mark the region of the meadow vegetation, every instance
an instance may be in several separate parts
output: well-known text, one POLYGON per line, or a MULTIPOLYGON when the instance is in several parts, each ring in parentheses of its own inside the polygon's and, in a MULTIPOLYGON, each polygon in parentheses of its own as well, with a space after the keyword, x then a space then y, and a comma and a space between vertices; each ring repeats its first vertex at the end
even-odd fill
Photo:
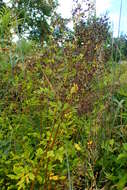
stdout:
MULTIPOLYGON (((119 39, 113 39, 108 18, 104 16, 97 18, 94 16, 87 18, 82 15, 82 9, 78 4, 73 11, 74 30, 70 31, 66 26, 67 20, 56 14, 52 19, 50 32, 44 42, 41 37, 39 42, 36 38, 30 39, 21 38, 15 44, 12 40, 12 34, 9 30, 13 27, 17 32, 17 25, 22 26, 22 19, 15 16, 10 8, 2 7, 0 13, 0 119, 0 190, 88 190, 121 190, 126 189, 127 185, 127 80, 127 74, 126 51, 127 45, 126 36, 119 39), (59 22, 57 24, 57 17, 59 22)), ((23 29, 21 35, 23 35, 23 29)))

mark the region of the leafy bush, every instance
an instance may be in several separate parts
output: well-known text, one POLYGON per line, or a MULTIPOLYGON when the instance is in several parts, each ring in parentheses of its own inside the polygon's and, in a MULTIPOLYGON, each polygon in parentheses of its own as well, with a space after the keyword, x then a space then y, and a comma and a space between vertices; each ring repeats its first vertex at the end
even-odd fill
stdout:
MULTIPOLYGON (((1 47, 0 62, 0 159, 0 189, 5 190, 50 189, 73 189, 77 190, 88 189, 124 189, 127 185, 126 163, 127 151, 127 121, 126 117, 127 113, 126 70, 126 63, 121 65, 114 65, 114 63, 105 61, 97 61, 95 52, 90 62, 83 51, 83 47, 80 47, 73 35, 70 41, 64 39, 62 45, 58 39, 56 42, 54 37, 50 36, 49 41, 42 47, 34 42, 26 41, 23 39, 15 44, 4 44, 7 50, 1 47)), ((96 24, 97 20, 94 19, 90 24, 96 24)), ((103 21, 96 26, 103 26, 103 21)), ((88 26, 85 34, 90 31, 88 26)), ((106 34, 101 39, 105 41, 106 34)), ((90 41, 90 47, 96 46, 96 43, 92 46, 90 41)), ((84 27, 81 27, 82 30, 84 34, 84 27)))

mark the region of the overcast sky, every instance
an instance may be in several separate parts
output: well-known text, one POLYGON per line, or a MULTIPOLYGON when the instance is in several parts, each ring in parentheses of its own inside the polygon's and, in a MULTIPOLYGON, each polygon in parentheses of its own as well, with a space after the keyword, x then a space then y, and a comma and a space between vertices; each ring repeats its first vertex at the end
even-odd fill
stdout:
MULTIPOLYGON (((108 14, 111 19, 112 24, 114 32, 114 35, 117 36, 118 32, 119 20, 120 10, 120 6, 121 0, 96 0, 96 5, 97 15, 104 14, 106 12, 108 12, 108 14)), ((60 6, 58 10, 62 15, 64 17, 71 17, 72 3, 73 0, 59 0, 60 6)), ((127 33, 127 0, 123 0, 122 12, 121 23, 121 32, 127 33)))

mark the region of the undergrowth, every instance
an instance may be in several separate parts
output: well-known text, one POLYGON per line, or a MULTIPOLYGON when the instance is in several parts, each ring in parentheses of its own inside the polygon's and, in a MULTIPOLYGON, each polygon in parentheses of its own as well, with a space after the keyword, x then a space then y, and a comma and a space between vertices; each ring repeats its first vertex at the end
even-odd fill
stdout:
MULTIPOLYGON (((127 102, 126 63, 119 65, 110 59, 104 59, 105 55, 101 54, 102 59, 95 59, 99 52, 95 49, 92 60, 85 56, 84 51, 84 45, 92 49, 93 45, 87 44, 79 45, 75 39, 71 41, 65 41, 63 46, 55 41, 51 35, 49 42, 43 47, 33 42, 22 40, 16 44, 12 43, 9 45, 5 42, 0 51, 0 189, 3 190, 47 190, 63 190, 106 189, 123 190, 127 185, 127 170, 126 168, 127 160, 127 102)), ((94 48, 101 49, 105 39, 101 35, 97 38, 101 40, 102 44, 98 41, 94 48)), ((86 31, 82 30, 81 37, 86 35, 86 31)), ((96 25, 95 19, 93 24, 96 25)))

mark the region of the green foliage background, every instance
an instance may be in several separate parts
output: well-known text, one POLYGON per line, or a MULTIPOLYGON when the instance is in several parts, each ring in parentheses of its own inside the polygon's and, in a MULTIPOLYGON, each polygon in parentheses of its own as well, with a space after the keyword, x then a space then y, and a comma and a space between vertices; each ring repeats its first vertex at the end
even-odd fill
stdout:
MULTIPOLYGON (((49 34, 48 41, 43 45, 34 41, 26 40, 22 38, 16 44, 11 41, 12 35, 10 31, 11 27, 16 27, 18 22, 20 25, 21 20, 14 17, 10 9, 6 8, 2 8, 0 14, 0 40, 3 40, 0 46, 0 189, 3 190, 29 190, 55 190, 59 190, 106 189, 123 190, 127 185, 127 173, 126 169, 127 155, 127 87, 127 82, 126 61, 120 65, 114 62, 110 52, 111 48, 107 48, 108 39, 107 36, 111 34, 108 30, 108 23, 105 16, 100 20, 92 17, 86 28, 82 21, 76 25, 76 31, 72 32, 70 38, 70 32, 65 26, 64 19, 58 16, 59 20, 58 26, 62 26, 60 33, 57 37, 49 34), (94 45, 93 43, 93 29, 96 24, 96 30, 97 32, 104 23, 104 27, 94 39, 99 38, 94 45), (86 56, 91 49, 94 56, 86 56), (101 58, 98 59, 98 51, 102 51, 101 58), (84 41, 87 35, 88 41, 84 41), (82 40, 82 44, 78 42, 82 40)), ((54 28, 57 26, 56 20, 52 20, 54 28)))

